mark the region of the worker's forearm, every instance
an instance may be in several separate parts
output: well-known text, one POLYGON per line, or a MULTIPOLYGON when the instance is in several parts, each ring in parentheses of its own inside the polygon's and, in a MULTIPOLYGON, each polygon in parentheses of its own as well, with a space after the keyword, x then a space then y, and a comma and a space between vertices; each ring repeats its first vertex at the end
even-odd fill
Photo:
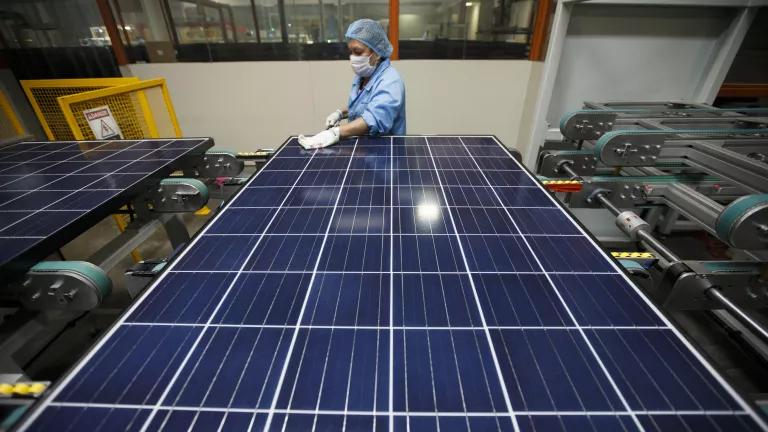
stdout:
POLYGON ((340 138, 346 138, 352 136, 357 136, 366 135, 369 131, 369 127, 361 117, 360 117, 340 127, 340 138))

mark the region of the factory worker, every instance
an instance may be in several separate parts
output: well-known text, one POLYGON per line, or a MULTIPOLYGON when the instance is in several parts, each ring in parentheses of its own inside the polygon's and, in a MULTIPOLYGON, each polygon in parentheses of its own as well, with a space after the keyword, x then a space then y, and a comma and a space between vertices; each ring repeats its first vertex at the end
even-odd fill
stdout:
POLYGON ((310 137, 300 136, 299 143, 306 148, 321 148, 335 144, 341 139, 352 136, 371 135, 402 135, 406 134, 405 93, 404 84, 398 73, 391 64, 389 58, 393 50, 384 30, 377 22, 370 19, 360 19, 350 25, 345 35, 350 53, 350 63, 355 75, 346 108, 336 110, 327 117, 325 124, 326 130, 310 137), (348 123, 341 124, 343 118, 348 118, 348 123))

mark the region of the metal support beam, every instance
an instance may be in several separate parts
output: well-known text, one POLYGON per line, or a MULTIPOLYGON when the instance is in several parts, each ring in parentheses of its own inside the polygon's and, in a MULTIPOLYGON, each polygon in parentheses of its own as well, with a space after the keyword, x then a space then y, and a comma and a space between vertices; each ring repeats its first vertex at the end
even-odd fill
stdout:
POLYGON ((768 97, 768 84, 752 83, 724 83, 721 87, 718 93, 717 97, 768 97))
POLYGON ((236 28, 236 24, 235 22, 233 9, 231 5, 227 5, 227 9, 231 26, 233 42, 237 43, 238 41, 239 43, 236 28))
POLYGON ((390 42, 393 47, 393 52, 389 59, 394 60, 399 60, 399 0, 389 0, 389 27, 388 34, 390 42))
POLYGON ((260 30, 258 17, 255 0, 250 0, 252 15, 253 20, 255 28, 255 34, 257 43, 261 43, 260 30))
MULTIPOLYGON (((658 231, 662 234, 667 235, 671 233, 677 222, 679 218, 680 214, 676 209, 669 207, 665 212, 662 224, 659 226, 658 231)), ((699 227, 698 223, 695 227, 699 227)))
POLYGON ((525 156, 524 162, 527 167, 533 169, 536 163, 538 146, 544 142, 544 138, 548 128, 547 116, 558 70, 565 38, 574 4, 562 2, 557 3, 547 50, 547 59, 544 66, 540 85, 528 144, 524 152, 525 156))
POLYGON ((162 226, 165 230, 173 249, 175 249, 189 241, 189 235, 183 222, 177 214, 164 214, 148 221, 140 219, 128 226, 126 230, 109 242, 86 260, 108 271, 113 268, 131 251, 143 243, 162 226))
POLYGON ((686 218, 697 222, 704 228, 711 233, 715 233, 715 227, 718 216, 722 213, 724 207, 706 196, 696 191, 692 188, 686 185, 678 183, 666 185, 661 189, 665 204, 683 214, 686 218))
POLYGON ((326 41, 325 19, 324 6, 323 0, 318 0, 319 8, 319 33, 318 38, 319 40, 314 42, 319 42, 321 43, 326 41))
MULTIPOLYGON (((724 207, 707 196, 682 183, 671 183, 654 187, 646 190, 649 197, 660 197, 669 208, 661 228, 663 233, 667 233, 674 221, 666 219, 677 219, 677 212, 683 215, 688 219, 695 222, 700 226, 716 236, 715 227, 717 219, 724 207)), ((649 175, 661 175, 665 173, 655 168, 645 168, 640 169, 649 175)))
POLYGON ((166 23, 169 35, 170 35, 174 45, 174 48, 178 50, 180 45, 180 41, 175 22, 173 18, 171 9, 168 0, 162 0, 161 5, 166 23))
POLYGON ((680 162, 691 167, 740 185, 752 193, 763 193, 768 192, 768 164, 735 150, 742 148, 754 147, 761 150, 765 148, 764 140, 743 140, 733 139, 729 140, 716 141, 697 140, 693 141, 667 141, 661 151, 658 160, 680 162), (749 146, 750 141, 754 141, 756 145, 749 146))
POLYGON ((277 0, 278 11, 279 15, 279 19, 281 28, 280 29, 281 33, 282 43, 287 44, 289 41, 287 22, 285 8, 285 0, 277 0))
POLYGON ((121 32, 120 32, 124 38, 125 44, 130 47, 131 43, 130 37, 126 28, 127 27, 124 20, 120 6, 120 2, 117 0, 112 0, 110 4, 115 13, 116 16, 120 24, 120 28, 121 32))
POLYGON ((544 43, 546 39, 551 7, 551 0, 538 0, 537 3, 536 14, 532 34, 530 40, 529 60, 534 61, 540 61, 544 59, 544 43))
POLYGON ((119 32, 117 28, 112 10, 107 0, 96 0, 100 15, 105 26, 110 39, 112 48, 117 64, 121 66, 129 64, 128 58, 119 32))
POLYGON ((224 42, 229 42, 229 38, 228 33, 226 27, 224 12, 220 7, 218 11, 219 18, 222 35, 224 42))

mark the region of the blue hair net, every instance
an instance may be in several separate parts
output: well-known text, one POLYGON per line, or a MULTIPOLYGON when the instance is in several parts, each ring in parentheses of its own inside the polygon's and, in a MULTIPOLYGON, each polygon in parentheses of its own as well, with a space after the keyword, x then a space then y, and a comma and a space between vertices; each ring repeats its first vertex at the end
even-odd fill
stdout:
POLYGON ((388 57, 393 53, 393 48, 387 37, 387 35, 381 25, 376 21, 369 19, 360 19, 351 23, 345 35, 346 39, 354 39, 363 43, 373 50, 377 54, 382 57, 388 57))

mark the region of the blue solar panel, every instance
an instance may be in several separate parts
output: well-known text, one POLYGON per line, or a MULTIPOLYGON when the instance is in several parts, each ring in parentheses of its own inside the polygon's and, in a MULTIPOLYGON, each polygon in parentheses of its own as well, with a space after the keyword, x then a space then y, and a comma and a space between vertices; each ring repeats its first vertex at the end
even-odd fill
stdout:
POLYGON ((213 145, 212 139, 196 139, 129 141, 33 142, 23 142, 0 148, 0 270, 22 272, 39 260, 44 258, 88 227, 84 221, 92 216, 102 217, 130 198, 148 181, 168 174, 179 167, 178 159, 190 154, 199 154, 213 145), (78 229, 73 226, 76 221, 84 222, 78 229), (105 209, 111 203, 114 208, 105 209))
POLYGON ((73 371, 64 378, 27 419, 23 429, 39 431, 69 429, 158 431, 209 430, 527 431, 540 430, 761 430, 766 425, 665 319, 532 176, 491 137, 386 137, 349 140, 327 149, 306 152, 293 139, 240 191, 73 371))

